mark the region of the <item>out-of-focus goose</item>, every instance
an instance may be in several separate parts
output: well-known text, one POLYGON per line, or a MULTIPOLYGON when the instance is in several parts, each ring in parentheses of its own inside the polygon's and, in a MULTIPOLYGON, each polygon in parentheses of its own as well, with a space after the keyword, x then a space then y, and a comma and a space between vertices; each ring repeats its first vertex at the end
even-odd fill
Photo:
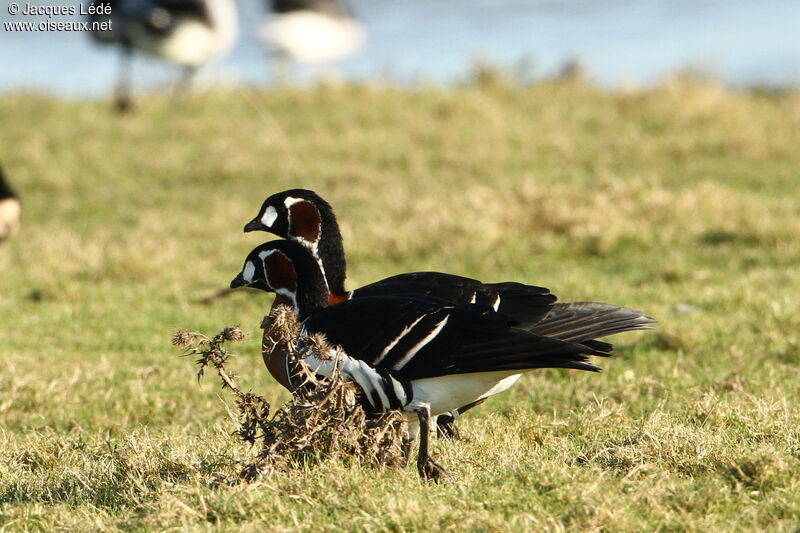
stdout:
POLYGON ((233 0, 94 0, 95 4, 101 3, 111 4, 112 15, 90 14, 91 21, 111 20, 111 30, 92 31, 92 36, 97 42, 115 44, 121 47, 121 62, 117 90, 117 108, 124 111, 130 107, 130 60, 134 49, 175 63, 184 67, 184 81, 187 82, 199 67, 211 60, 225 55, 230 49, 236 37, 237 23, 236 9, 233 0))
POLYGON ((350 8, 339 0, 269 0, 270 14, 262 28, 262 37, 269 46, 283 56, 299 63, 314 65, 330 64, 344 59, 358 52, 365 42, 365 31, 350 8))
POLYGON ((7 183, 2 168, 0 168, 0 243, 11 237, 18 231, 20 223, 21 207, 20 201, 14 192, 7 183))

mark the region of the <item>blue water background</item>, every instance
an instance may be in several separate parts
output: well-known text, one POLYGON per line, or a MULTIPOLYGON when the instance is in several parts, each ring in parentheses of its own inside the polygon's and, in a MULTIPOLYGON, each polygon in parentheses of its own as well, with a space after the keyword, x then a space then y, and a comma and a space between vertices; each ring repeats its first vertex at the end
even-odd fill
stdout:
MULTIPOLYGON (((553 74, 567 60, 578 59, 598 83, 609 87, 631 82, 645 85, 654 83, 678 69, 688 68, 718 77, 730 86, 762 84, 784 86, 800 84, 800 0, 358 0, 350 2, 370 32, 368 44, 362 54, 339 65, 338 73, 346 79, 389 79, 402 84, 419 80, 445 84, 465 79, 473 59, 477 57, 501 65, 523 69, 537 77, 553 74)), ((116 77, 117 56, 111 48, 96 46, 84 32, 12 33, 0 27, 0 90, 37 89, 77 97, 93 97, 109 93, 116 77)), ((264 12, 263 3, 255 0, 238 0, 241 33, 233 51, 226 59, 205 69, 200 76, 200 84, 270 83, 272 79, 268 57, 256 34, 264 12)), ((156 60, 140 57, 135 64, 136 88, 162 85, 176 78, 177 70, 156 60)), ((9 0, 1 0, 0 21, 43 19, 8 15, 9 0)), ((292 72, 293 79, 306 80, 316 73, 302 69, 292 72)), ((52 20, 73 20, 62 16, 52 20)))

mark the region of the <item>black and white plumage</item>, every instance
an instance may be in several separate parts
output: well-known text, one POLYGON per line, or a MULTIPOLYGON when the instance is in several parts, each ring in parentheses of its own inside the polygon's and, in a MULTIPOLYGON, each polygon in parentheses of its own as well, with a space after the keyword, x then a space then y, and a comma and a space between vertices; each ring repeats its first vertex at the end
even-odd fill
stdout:
POLYGON ((457 275, 437 272, 417 272, 395 275, 351 291, 345 289, 346 263, 343 241, 336 217, 331 205, 313 191, 302 189, 291 189, 268 197, 263 203, 257 215, 243 227, 245 232, 266 231, 299 243, 307 248, 321 268, 333 298, 331 303, 357 297, 395 294, 431 296, 455 303, 478 303, 490 306, 513 317, 522 323, 534 323, 550 312, 557 298, 546 288, 512 282, 488 283, 457 275))
MULTIPOLYGON (((610 346, 596 338, 626 331, 650 329, 648 325, 655 321, 636 310, 604 303, 590 302, 556 303, 557 297, 546 288, 513 282, 489 283, 457 275, 437 272, 415 272, 396 275, 348 292, 345 288, 346 262, 341 234, 335 214, 330 204, 313 191, 302 189, 292 189, 272 195, 264 201, 257 215, 245 225, 244 231, 267 231, 303 245, 315 259, 324 275, 330 291, 330 303, 369 296, 398 295, 437 298, 453 304, 474 303, 487 305, 517 321, 519 327, 533 333, 581 343, 600 350, 608 350, 610 346)), ((456 412, 441 419, 440 423, 445 433, 452 432, 452 420, 460 413, 456 412)))
POLYGON ((352 11, 343 0, 268 0, 270 13, 262 27, 261 35, 267 45, 281 55, 302 64, 329 64, 345 59, 359 51, 365 43, 365 30, 352 11))
MULTIPOLYGON (((454 305, 431 297, 391 296, 366 296, 329 306, 327 285, 317 263, 305 247, 294 241, 272 241, 256 248, 247 256, 242 270, 231 283, 232 288, 248 286, 276 293, 292 304, 302 321, 301 334, 322 333, 333 344, 345 350, 341 365, 342 375, 357 384, 363 392, 365 407, 375 413, 401 408, 419 422, 410 429, 411 438, 422 428, 418 468, 423 477, 438 476, 442 471, 428 456, 428 436, 436 416, 484 399, 508 389, 520 372, 540 368, 562 368, 598 371, 597 367, 588 362, 588 356, 608 356, 612 345, 603 343, 603 349, 534 334, 516 327, 516 321, 488 306, 468 303, 454 305)), ((309 358, 305 362, 323 377, 331 375, 335 362, 328 357, 309 358)))
POLYGON ((18 230, 20 225, 21 211, 21 205, 19 199, 6 180, 2 167, 0 167, 0 243, 14 236, 18 230))
POLYGON ((122 51, 120 73, 117 90, 117 105, 120 110, 128 109, 130 102, 130 59, 134 49, 172 62, 183 66, 186 82, 200 66, 227 53, 233 45, 237 30, 237 16, 233 0, 94 0, 94 4, 111 4, 111 16, 99 14, 90 15, 91 21, 111 20, 111 29, 107 31, 93 31, 91 35, 99 43, 120 45, 122 51))
POLYGON ((583 342, 615 333, 650 328, 646 325, 655 322, 639 311, 614 305, 595 302, 556 303, 558 298, 546 288, 514 282, 487 283, 467 277, 442 272, 418 272, 397 274, 351 291, 345 289, 346 263, 342 236, 336 216, 330 204, 313 191, 304 189, 292 189, 269 196, 262 204, 257 215, 243 227, 245 232, 266 231, 283 238, 295 241, 307 248, 322 269, 332 297, 331 303, 359 297, 382 295, 410 295, 435 297, 453 303, 477 303, 490 306, 518 321, 521 327, 535 333, 583 342))
POLYGON ((262 204, 256 217, 244 226, 243 232, 266 231, 283 238, 296 241, 306 247, 318 263, 323 272, 332 295, 342 300, 348 299, 349 295, 345 288, 346 262, 342 236, 336 216, 331 205, 314 192, 306 189, 291 189, 270 196, 262 204))

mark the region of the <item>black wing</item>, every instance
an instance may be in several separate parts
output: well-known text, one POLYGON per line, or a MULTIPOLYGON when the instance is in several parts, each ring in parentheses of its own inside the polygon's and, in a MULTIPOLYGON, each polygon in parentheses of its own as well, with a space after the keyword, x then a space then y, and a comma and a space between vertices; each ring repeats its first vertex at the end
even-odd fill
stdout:
POLYGON ((530 332, 540 335, 554 337, 566 341, 584 343, 593 347, 598 347, 610 349, 611 344, 590 340, 627 331, 645 330, 654 329, 648 325, 657 322, 638 310, 603 303, 591 302, 573 302, 571 303, 555 304, 549 312, 540 322, 525 328, 530 332))
POLYGON ((462 304, 473 303, 496 308, 500 312, 511 317, 524 328, 538 322, 549 313, 557 298, 546 288, 511 282, 485 284, 477 280, 456 275, 437 272, 415 272, 396 275, 370 284, 353 291, 352 298, 359 298, 375 296, 402 296, 431 298, 441 300, 450 304, 462 304))
POLYGON ((394 297, 366 297, 348 301, 322 310, 308 318, 304 323, 306 333, 323 332, 331 343, 341 346, 349 357, 366 362, 372 367, 390 372, 399 378, 408 380, 435 377, 443 375, 539 368, 570 368, 596 371, 600 369, 587 362, 587 355, 609 356, 605 351, 596 350, 583 345, 535 335, 512 326, 512 320, 486 306, 471 304, 443 307, 433 301, 394 297))

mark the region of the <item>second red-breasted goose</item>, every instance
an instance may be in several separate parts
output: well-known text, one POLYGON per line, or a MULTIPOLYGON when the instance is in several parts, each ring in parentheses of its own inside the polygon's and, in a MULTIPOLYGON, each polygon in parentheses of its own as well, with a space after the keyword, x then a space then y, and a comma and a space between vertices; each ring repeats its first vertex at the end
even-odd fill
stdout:
MULTIPOLYGON (((589 363, 587 356, 608 356, 611 346, 604 343, 605 350, 534 334, 516 327, 513 319, 485 305, 467 303, 454 305, 432 298, 404 296, 368 296, 329 306, 327 285, 318 265, 304 246, 292 241, 273 241, 255 248, 246 259, 242 270, 231 283, 232 288, 247 286, 276 293, 292 305, 302 321, 301 334, 323 333, 330 342, 345 350, 341 365, 342 376, 357 384, 363 393, 362 402, 369 412, 380 413, 392 409, 403 409, 410 418, 409 442, 420 433, 420 447, 417 464, 420 475, 427 478, 440 476, 444 471, 429 456, 429 435, 435 416, 492 396, 510 387, 509 380, 521 372, 539 368, 563 368, 598 371, 597 367, 589 363)), ((319 374, 327 377, 334 370, 332 359, 308 357, 305 362, 319 374)), ((283 367, 290 386, 292 382, 286 361, 268 361, 269 369, 283 367)))

